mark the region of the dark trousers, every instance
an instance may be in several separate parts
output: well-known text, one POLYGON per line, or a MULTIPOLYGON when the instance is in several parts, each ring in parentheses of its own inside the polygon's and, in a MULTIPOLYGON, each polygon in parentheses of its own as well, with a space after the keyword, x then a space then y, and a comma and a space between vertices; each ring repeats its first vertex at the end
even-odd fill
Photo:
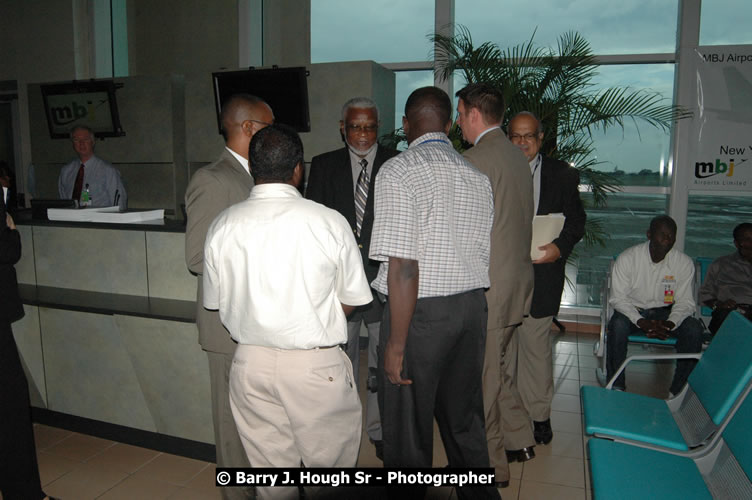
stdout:
POLYGON ((26 377, 23 370, 10 324, 5 320, 0 320, 0 491, 4 500, 37 500, 45 497, 40 482, 31 419, 30 402, 26 377))
MULTIPOLYGON (((384 371, 384 347, 390 336, 390 308, 388 302, 381 323, 378 369, 378 391, 383 433, 385 467, 431 467, 433 455, 433 420, 437 421, 450 467, 489 467, 482 398, 482 376, 487 320, 487 305, 483 290, 476 290, 456 295, 418 299, 410 325, 403 366, 403 377, 413 380, 411 385, 395 386, 386 379, 384 371)), ((459 498, 499 498, 496 489, 492 488, 458 488, 459 498)), ((424 497, 425 488, 403 489, 388 494, 391 499, 399 497, 415 499, 424 497)))
MULTIPOLYGON (((608 325, 607 358, 607 368, 609 381, 627 357, 628 335, 643 334, 641 329, 620 312, 615 311, 608 325)), ((675 337, 677 341, 675 346, 677 353, 696 353, 702 350, 702 335, 704 329, 700 321, 692 317, 687 317, 680 325, 669 333, 670 337, 675 337)), ((692 370, 696 364, 697 360, 677 360, 673 381, 669 390, 674 394, 679 393, 685 384, 692 370)), ((670 306, 643 310, 641 314, 643 318, 651 320, 667 320, 671 310, 670 306)), ((615 388, 625 389, 625 375, 623 371, 614 384, 615 388)))

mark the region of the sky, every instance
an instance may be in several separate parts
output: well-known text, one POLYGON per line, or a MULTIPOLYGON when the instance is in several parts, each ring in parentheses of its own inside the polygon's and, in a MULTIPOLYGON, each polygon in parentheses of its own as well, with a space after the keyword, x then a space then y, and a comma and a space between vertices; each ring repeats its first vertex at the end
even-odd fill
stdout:
MULTIPOLYGON (((600 55, 657 53, 674 53, 676 40, 677 0, 539 0, 535 2, 500 0, 455 0, 455 22, 469 28, 475 47, 489 40, 503 49, 525 43, 534 35, 536 45, 555 48, 557 37, 568 31, 577 31, 589 41, 594 52, 600 55)), ((434 31, 434 0, 311 0, 311 51, 313 63, 370 59, 380 62, 406 62, 432 60, 431 45, 427 37, 434 31)), ((612 171, 616 168, 634 173, 645 168, 657 171, 669 152, 670 135, 646 125, 637 130, 630 123, 623 132, 619 129, 595 137, 599 160, 604 161, 603 170, 612 171)), ((752 6, 751 0, 703 0, 700 33, 700 44, 751 44, 752 6)), ((600 66, 596 83, 601 86, 624 85, 657 91, 670 100, 673 92, 674 64, 600 66)), ((411 91, 421 86, 434 84, 431 71, 396 72, 395 128, 400 125, 405 100, 411 91)))

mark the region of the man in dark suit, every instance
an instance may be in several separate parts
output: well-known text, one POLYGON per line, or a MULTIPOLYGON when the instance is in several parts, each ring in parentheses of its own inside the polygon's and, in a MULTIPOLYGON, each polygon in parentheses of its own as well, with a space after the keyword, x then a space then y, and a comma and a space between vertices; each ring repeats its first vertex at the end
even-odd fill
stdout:
POLYGON ((508 124, 508 135, 511 141, 521 149, 529 163, 533 179, 535 211, 536 215, 563 213, 565 221, 559 236, 549 243, 537 248, 544 254, 533 262, 534 274, 534 290, 530 313, 519 327, 517 365, 517 386, 523 403, 533 423, 535 441, 540 444, 548 444, 553 436, 550 420, 551 404, 553 396, 553 372, 550 330, 553 318, 558 312, 564 285, 566 261, 575 245, 584 235, 586 216, 579 194, 579 172, 564 162, 547 157, 539 153, 544 135, 540 121, 530 112, 520 112, 508 124))
MULTIPOLYGON (((229 98, 222 107, 221 115, 222 131, 227 145, 217 161, 198 170, 192 177, 185 194, 187 221, 185 241, 185 256, 188 269, 198 276, 197 325, 199 332, 199 341, 209 360, 212 407, 217 459, 217 465, 221 467, 249 467, 248 460, 237 431, 229 403, 229 373, 236 346, 229 333, 222 324, 217 311, 210 311, 203 308, 202 278, 204 259, 204 244, 209 226, 219 213, 230 206, 247 199, 254 184, 248 167, 249 145, 254 134, 274 121, 273 111, 262 99, 246 94, 238 94, 229 98)), ((222 488, 222 498, 252 498, 253 490, 244 488, 222 488)))
POLYGON ((21 245, 20 236, 11 217, 7 214, 5 200, 7 196, 7 189, 0 189, 0 260, 0 496, 6 499, 39 499, 48 498, 41 489, 31 417, 30 402, 27 380, 24 373, 10 324, 24 316, 24 310, 19 295, 14 264, 21 258, 21 245))
MULTIPOLYGON (((340 212, 347 220, 352 228, 360 249, 367 278, 370 284, 378 274, 379 263, 369 260, 368 255, 374 218, 374 181, 381 165, 399 152, 378 145, 379 111, 375 101, 364 97, 356 97, 346 102, 342 109, 340 132, 345 142, 344 148, 319 155, 312 159, 306 193, 306 197, 340 212)), ((370 304, 356 308, 355 312, 348 318, 348 339, 346 351, 352 363, 356 384, 359 376, 359 343, 361 323, 365 323, 368 331, 368 391, 366 417, 366 431, 376 447, 377 457, 382 458, 382 439, 375 381, 380 322, 383 308, 381 301, 374 295, 374 299, 370 304)))
POLYGON ((534 457, 534 440, 529 418, 521 402, 517 389, 513 384, 514 374, 506 375, 507 356, 516 356, 516 351, 508 351, 507 347, 525 315, 529 313, 533 289, 533 270, 530 253, 533 212, 533 186, 526 158, 507 138, 500 127, 504 111, 504 100, 500 91, 487 83, 474 83, 458 91, 458 122, 465 140, 475 145, 463 154, 477 169, 488 176, 492 186, 494 199, 494 217, 491 235, 489 274, 491 285, 486 294, 488 305, 488 321, 483 374, 483 398, 490 465, 494 467, 497 486, 507 486, 510 478, 508 460, 524 462, 534 457))

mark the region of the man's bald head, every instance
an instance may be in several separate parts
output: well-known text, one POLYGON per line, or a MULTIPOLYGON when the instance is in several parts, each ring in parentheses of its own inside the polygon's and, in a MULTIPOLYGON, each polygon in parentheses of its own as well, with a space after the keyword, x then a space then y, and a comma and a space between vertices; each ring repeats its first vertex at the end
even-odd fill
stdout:
POLYGON ((424 134, 430 132, 440 132, 447 133, 451 124, 452 105, 449 96, 440 88, 430 86, 417 89, 410 94, 405 106, 405 115, 403 119, 403 126, 409 143, 424 134))
POLYGON ((257 131, 274 122, 274 115, 268 104, 258 97, 248 94, 234 94, 223 105, 220 116, 222 127, 222 132, 228 147, 247 159, 250 140, 257 131))

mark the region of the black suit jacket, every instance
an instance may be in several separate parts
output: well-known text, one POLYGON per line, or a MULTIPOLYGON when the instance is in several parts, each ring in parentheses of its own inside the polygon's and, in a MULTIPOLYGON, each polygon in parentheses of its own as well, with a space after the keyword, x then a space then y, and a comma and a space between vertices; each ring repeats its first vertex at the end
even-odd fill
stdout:
POLYGON ((14 266, 21 256, 21 245, 19 232, 8 228, 6 222, 6 205, 0 194, 0 321, 10 323, 19 319, 24 315, 23 306, 20 299, 14 266))
MULTIPOLYGON (((374 218, 374 203, 373 199, 376 176, 381 166, 386 161, 400 152, 378 145, 370 178, 369 191, 361 231, 359 239, 355 233, 356 223, 353 179, 350 158, 348 150, 344 148, 319 155, 312 159, 306 192, 307 198, 322 204, 339 212, 344 216, 352 228, 361 252, 365 273, 370 284, 378 275, 379 263, 368 258, 372 230, 374 218)), ((359 307, 357 310, 364 313, 366 321, 378 321, 381 315, 381 304, 374 296, 374 301, 368 305, 359 307)))
POLYGON ((534 264, 534 291, 530 315, 536 318, 556 315, 558 313, 565 280, 565 269, 566 261, 576 244, 584 236, 586 214, 579 195, 579 172, 565 162, 542 156, 541 181, 537 215, 545 215, 553 213, 563 213, 566 219, 560 235, 554 241, 561 253, 561 258, 555 262, 546 264, 534 264))

